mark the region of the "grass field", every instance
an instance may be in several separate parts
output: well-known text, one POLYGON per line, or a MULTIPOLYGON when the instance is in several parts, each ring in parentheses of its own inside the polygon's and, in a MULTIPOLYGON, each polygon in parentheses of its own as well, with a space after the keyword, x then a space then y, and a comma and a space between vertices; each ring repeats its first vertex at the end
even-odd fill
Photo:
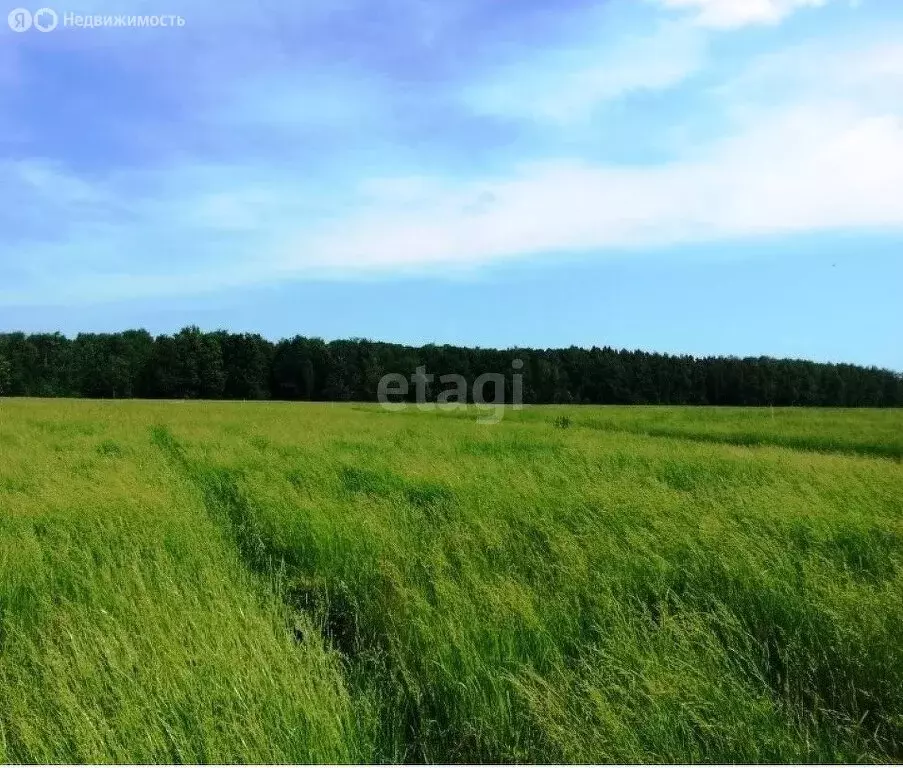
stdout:
POLYGON ((476 423, 476 413, 386 412, 369 405, 40 401, 0 400, 0 762, 743 761, 901 761, 903 751, 903 412, 644 408, 527 408, 493 426, 476 423))

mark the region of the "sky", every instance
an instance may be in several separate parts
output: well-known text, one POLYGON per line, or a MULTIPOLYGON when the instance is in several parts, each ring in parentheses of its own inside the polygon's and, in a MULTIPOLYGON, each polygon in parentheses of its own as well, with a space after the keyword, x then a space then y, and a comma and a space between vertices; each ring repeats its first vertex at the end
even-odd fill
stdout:
POLYGON ((288 0, 91 0, 53 5, 59 25, 49 32, 11 30, 15 0, 0 17, 0 330, 83 332, 142 327, 165 334, 189 324, 282 337, 296 335, 487 346, 602 346, 699 355, 766 355, 903 368, 903 2, 888 0, 288 0), (73 17, 92 16, 176 15, 184 26, 74 26, 73 17))

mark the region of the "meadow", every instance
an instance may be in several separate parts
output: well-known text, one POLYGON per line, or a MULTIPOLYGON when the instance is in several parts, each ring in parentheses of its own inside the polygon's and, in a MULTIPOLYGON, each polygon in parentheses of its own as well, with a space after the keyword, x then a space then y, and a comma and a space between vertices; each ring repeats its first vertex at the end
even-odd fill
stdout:
POLYGON ((529 407, 483 425, 475 411, 390 413, 372 405, 44 400, 0 400, 0 762, 788 762, 900 762, 903 755, 903 410, 852 410, 529 407))

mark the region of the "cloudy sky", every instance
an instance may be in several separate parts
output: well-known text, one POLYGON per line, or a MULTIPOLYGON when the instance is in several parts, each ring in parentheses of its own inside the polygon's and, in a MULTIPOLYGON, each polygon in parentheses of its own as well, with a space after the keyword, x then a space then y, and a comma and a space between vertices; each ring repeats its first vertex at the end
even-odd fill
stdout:
POLYGON ((604 345, 696 354, 764 354, 867 363, 903 370, 903 3, 895 0, 446 0, 86 0, 51 5, 61 18, 57 30, 14 32, 0 20, 0 329, 83 331, 139 327, 168 332, 188 323, 264 333, 490 345, 604 345), (65 14, 179 14, 187 23, 175 28, 77 28, 64 24, 65 14))

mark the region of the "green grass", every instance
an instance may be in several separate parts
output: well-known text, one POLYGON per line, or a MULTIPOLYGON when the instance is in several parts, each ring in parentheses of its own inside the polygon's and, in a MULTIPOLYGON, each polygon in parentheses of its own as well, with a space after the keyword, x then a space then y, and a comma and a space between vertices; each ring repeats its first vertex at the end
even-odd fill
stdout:
POLYGON ((499 425, 478 424, 476 412, 390 412, 358 405, 162 403, 0 400, 0 762, 363 762, 900 761, 903 757, 903 474, 900 461, 903 412, 647 408, 533 408, 508 413, 499 425))
MULTIPOLYGON (((576 409, 556 409, 572 416, 573 421, 581 426, 615 432, 627 432, 655 437, 677 437, 687 440, 747 446, 779 446, 806 451, 853 453, 902 459, 903 455, 903 410, 835 409, 820 409, 816 412, 803 408, 688 408, 680 407, 598 408, 589 407, 576 409)), ((554 409, 538 409, 526 418, 546 418, 554 409)))

